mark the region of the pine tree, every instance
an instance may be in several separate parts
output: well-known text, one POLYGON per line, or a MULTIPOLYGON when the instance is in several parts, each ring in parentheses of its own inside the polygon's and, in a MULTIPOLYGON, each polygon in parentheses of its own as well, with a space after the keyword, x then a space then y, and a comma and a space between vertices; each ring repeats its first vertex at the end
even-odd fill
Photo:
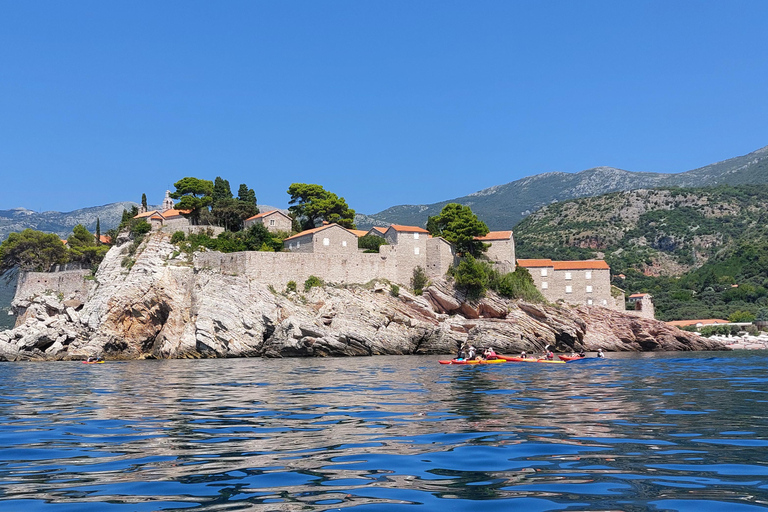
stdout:
POLYGON ((96 231, 96 243, 98 246, 101 242, 100 220, 97 216, 96 231))
POLYGON ((142 207, 144 212, 146 212, 148 208, 147 199, 147 198, 145 193, 142 194, 141 203, 142 207))

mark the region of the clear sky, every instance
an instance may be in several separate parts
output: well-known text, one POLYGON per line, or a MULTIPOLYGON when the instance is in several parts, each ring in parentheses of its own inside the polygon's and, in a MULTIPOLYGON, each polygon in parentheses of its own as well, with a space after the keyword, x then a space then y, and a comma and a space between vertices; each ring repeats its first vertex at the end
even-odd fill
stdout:
POLYGON ((241 182, 255 189, 260 203, 286 207, 291 182, 318 183, 343 197, 360 213, 374 213, 392 205, 431 203, 547 171, 573 172, 604 165, 634 171, 681 172, 768 146, 768 1, 500 1, 340 0, 154 1, 0 0, 0 209, 69 210, 126 200, 139 201, 144 191, 151 203, 160 203, 165 190, 182 177, 227 178, 235 191, 241 182))

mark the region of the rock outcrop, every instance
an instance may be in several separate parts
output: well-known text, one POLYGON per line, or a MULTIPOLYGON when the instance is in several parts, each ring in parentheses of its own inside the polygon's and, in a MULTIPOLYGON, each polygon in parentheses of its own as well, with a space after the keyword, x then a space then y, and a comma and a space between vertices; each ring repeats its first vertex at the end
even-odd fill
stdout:
POLYGON ((420 297, 403 290, 395 298, 384 284, 315 287, 305 293, 278 291, 242 275, 196 266, 193 257, 179 252, 166 234, 156 232, 136 248, 127 240, 109 250, 85 296, 65 295, 55 290, 26 297, 21 288, 14 302, 15 309, 24 313, 14 330, 0 332, 0 360, 81 359, 96 355, 116 359, 148 358, 349 356, 391 354, 452 354, 463 341, 480 347, 493 346, 499 353, 536 352, 551 344, 558 351, 585 350, 720 350, 724 346, 651 320, 642 319, 598 307, 579 307, 530 304, 490 296, 474 303, 455 293, 446 282, 428 287, 420 297))

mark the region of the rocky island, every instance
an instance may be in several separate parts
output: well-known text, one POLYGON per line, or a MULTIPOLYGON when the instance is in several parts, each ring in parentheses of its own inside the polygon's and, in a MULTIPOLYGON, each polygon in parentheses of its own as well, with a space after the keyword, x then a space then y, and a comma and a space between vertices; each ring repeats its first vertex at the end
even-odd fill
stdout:
POLYGON ((93 277, 88 270, 26 274, 21 277, 13 306, 17 319, 16 328, 0 333, 0 360, 78 360, 97 355, 110 359, 170 358, 351 356, 454 353, 463 341, 480 347, 493 346, 498 353, 537 352, 549 344, 559 351, 583 350, 590 351, 723 350, 724 344, 673 328, 664 323, 597 306, 538 304, 500 298, 492 293, 478 300, 467 300, 446 280, 434 280, 419 296, 402 289, 394 295, 388 281, 374 280, 365 284, 325 285, 297 291, 280 290, 245 273, 211 265, 211 253, 201 252, 189 255, 179 251, 168 232, 156 231, 147 236, 126 267, 125 263, 131 242, 126 238, 116 240, 93 277))

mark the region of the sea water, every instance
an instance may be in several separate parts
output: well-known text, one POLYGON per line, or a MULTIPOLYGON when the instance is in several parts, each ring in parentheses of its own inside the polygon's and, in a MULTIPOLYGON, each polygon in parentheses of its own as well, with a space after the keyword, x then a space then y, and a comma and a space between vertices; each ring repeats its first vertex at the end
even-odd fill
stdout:
POLYGON ((246 359, 139 361, 86 365, 78 362, 0 363, 0 511, 118 511, 203 510, 508 511, 602 510, 747 511, 768 509, 768 354, 758 352, 720 353, 609 354, 607 360, 591 359, 559 365, 518 363, 478 366, 439 365, 437 357, 416 356, 316 359, 246 359))

